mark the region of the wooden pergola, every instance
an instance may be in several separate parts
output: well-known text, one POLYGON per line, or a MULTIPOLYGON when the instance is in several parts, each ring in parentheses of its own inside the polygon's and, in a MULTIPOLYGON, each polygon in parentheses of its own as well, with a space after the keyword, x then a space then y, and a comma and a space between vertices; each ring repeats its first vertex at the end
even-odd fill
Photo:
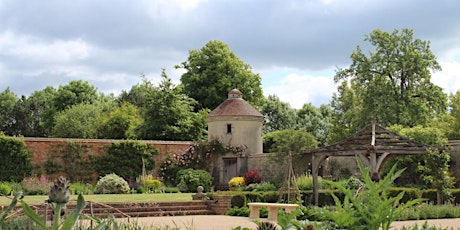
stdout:
POLYGON ((365 166, 369 167, 371 173, 379 175, 379 172, 382 165, 387 158, 392 155, 420 155, 425 153, 428 148, 435 148, 435 147, 407 139, 396 134, 374 123, 372 123, 352 136, 338 143, 325 147, 306 151, 304 154, 312 154, 312 167, 313 185, 314 201, 315 205, 318 205, 318 172, 321 165, 329 156, 359 156, 365 166))

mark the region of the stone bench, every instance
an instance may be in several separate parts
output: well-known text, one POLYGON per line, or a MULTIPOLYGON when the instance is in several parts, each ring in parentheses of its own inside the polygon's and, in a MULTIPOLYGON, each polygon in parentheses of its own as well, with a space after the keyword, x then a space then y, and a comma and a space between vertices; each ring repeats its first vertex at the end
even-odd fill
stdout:
POLYGON ((288 213, 298 208, 300 206, 296 204, 272 203, 266 203, 256 202, 254 203, 248 203, 249 208, 250 210, 250 214, 249 218, 252 219, 259 219, 260 217, 260 208, 263 207, 267 207, 268 209, 268 220, 271 221, 277 222, 278 213, 278 209, 282 208, 283 209, 288 213))

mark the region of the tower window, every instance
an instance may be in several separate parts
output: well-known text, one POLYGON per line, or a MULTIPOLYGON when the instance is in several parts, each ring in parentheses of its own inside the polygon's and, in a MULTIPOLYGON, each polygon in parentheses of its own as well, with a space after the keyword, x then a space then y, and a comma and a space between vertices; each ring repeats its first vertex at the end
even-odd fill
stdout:
POLYGON ((232 132, 232 125, 231 124, 227 124, 226 128, 227 126, 227 134, 231 134, 232 132))

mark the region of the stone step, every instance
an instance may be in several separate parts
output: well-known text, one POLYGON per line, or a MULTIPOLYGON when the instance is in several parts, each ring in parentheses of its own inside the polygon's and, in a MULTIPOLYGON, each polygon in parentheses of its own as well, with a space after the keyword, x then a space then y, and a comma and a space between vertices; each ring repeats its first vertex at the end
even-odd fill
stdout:
MULTIPOLYGON (((205 201, 192 201, 188 202, 170 202, 148 203, 128 203, 122 204, 118 203, 104 204, 97 204, 93 203, 92 205, 88 204, 83 211, 84 214, 91 215, 97 217, 106 217, 110 216, 119 217, 124 217, 128 216, 133 217, 166 216, 191 215, 203 215, 212 214, 205 201)), ((45 210, 48 212, 47 215, 50 219, 53 215, 52 210, 49 206, 45 209, 45 205, 40 205, 33 208, 39 216, 45 216, 45 210)), ((75 204, 69 204, 67 207, 67 212, 71 212, 75 209, 75 204)))

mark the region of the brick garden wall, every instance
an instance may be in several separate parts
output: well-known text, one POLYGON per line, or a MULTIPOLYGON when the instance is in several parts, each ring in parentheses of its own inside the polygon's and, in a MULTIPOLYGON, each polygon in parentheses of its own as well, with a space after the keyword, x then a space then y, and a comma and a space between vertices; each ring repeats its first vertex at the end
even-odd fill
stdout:
MULTIPOLYGON (((51 157, 58 158, 63 156, 62 147, 66 146, 70 143, 80 144, 85 147, 87 151, 91 152, 95 156, 99 156, 106 153, 108 148, 112 143, 122 141, 124 140, 84 139, 54 138, 37 138, 23 137, 26 147, 26 149, 32 153, 32 160, 31 158, 32 165, 42 173, 45 174, 45 164, 51 157)), ((153 156, 155 163, 155 171, 156 173, 159 166, 169 153, 174 154, 180 153, 186 150, 194 142, 186 141, 141 141, 141 142, 150 144, 154 147, 159 149, 159 154, 153 156)))

